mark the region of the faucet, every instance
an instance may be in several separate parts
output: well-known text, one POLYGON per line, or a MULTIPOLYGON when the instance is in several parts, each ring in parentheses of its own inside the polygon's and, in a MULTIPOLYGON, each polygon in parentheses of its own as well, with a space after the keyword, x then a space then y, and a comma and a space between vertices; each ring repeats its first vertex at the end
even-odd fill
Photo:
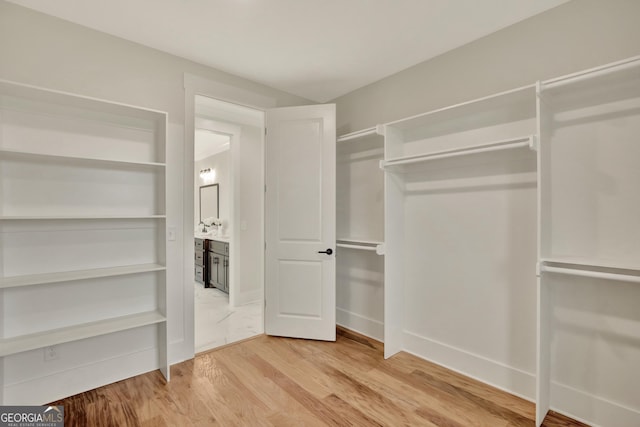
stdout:
POLYGON ((205 224, 202 222, 201 222, 197 225, 202 225, 202 229, 201 231, 202 233, 206 233, 208 232, 206 224, 205 224))

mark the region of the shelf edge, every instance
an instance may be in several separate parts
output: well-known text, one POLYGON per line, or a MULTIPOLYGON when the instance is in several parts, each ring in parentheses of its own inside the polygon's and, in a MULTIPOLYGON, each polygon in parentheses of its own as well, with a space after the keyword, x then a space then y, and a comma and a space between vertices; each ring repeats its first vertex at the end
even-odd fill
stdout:
POLYGON ((159 264, 141 264, 139 265, 123 266, 62 272, 27 275, 12 276, 0 278, 0 289, 6 289, 44 284, 67 282, 82 280, 87 280, 106 277, 114 277, 166 270, 166 266, 159 264), (110 274, 108 270, 113 270, 110 274))
POLYGON ((159 323, 166 322, 166 318, 160 311, 155 310, 147 312, 113 318, 45 331, 10 338, 0 339, 2 346, 0 353, 0 357, 3 357, 53 345, 57 345, 61 344, 114 333, 159 323))

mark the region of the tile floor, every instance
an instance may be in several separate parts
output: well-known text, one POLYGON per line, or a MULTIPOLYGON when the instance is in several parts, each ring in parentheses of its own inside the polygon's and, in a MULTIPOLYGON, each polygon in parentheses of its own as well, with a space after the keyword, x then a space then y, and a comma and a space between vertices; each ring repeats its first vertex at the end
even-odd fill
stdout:
POLYGON ((263 304, 259 302, 249 304, 230 309, 228 295, 214 288, 205 288, 202 284, 195 282, 195 353, 208 350, 257 335, 262 334, 264 330, 263 323, 263 304))

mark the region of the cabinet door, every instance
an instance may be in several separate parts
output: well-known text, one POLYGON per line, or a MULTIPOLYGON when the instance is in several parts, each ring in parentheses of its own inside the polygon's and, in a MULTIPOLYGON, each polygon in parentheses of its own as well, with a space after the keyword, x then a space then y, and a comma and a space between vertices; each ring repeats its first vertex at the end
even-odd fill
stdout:
POLYGON ((224 287, 224 291, 229 294, 229 257, 224 255, 223 260, 223 271, 224 277, 223 281, 224 287))
POLYGON ((210 267, 210 278, 209 282, 212 287, 220 288, 221 286, 220 281, 221 271, 220 259, 220 255, 211 252, 209 253, 210 267))

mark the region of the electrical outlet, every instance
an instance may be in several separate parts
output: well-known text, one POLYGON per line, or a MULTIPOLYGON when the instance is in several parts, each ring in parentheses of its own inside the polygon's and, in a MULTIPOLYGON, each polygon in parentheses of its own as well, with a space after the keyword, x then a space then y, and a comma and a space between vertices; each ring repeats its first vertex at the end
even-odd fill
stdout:
POLYGON ((176 239, 176 228, 172 226, 169 226, 167 230, 167 237, 168 241, 175 241, 176 239))
POLYGON ((45 362, 55 360, 59 358, 58 351, 57 347, 55 346, 44 347, 44 358, 45 362))

